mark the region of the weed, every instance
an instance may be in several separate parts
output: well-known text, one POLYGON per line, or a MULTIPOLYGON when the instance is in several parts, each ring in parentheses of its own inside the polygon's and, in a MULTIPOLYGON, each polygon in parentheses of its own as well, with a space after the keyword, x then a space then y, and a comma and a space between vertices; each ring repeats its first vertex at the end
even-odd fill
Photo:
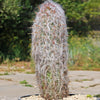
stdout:
POLYGON ((9 75, 9 73, 7 72, 5 72, 4 75, 9 75))
POLYGON ((92 84, 94 85, 90 85, 87 87, 81 86, 81 88, 85 88, 86 89, 92 87, 96 87, 94 86, 100 85, 100 84, 92 84))
POLYGON ((26 87, 33 87, 33 86, 29 84, 25 84, 26 87))
POLYGON ((81 88, 85 88, 86 89, 90 87, 87 87, 81 86, 81 88))
POLYGON ((89 81, 92 81, 94 79, 84 79, 80 80, 74 80, 77 82, 89 81))
POLYGON ((0 76, 4 75, 0 73, 0 76))
POLYGON ((35 63, 33 59, 31 59, 30 67, 31 69, 31 73, 35 73, 35 63))
POLYGON ((9 73, 7 72, 3 73, 0 73, 0 76, 5 75, 9 75, 9 73))
POLYGON ((89 94, 87 96, 88 98, 92 98, 93 96, 89 94))
POLYGON ((20 80, 20 84, 25 84, 29 83, 25 80, 21 81, 20 80))
POLYGON ((21 81, 20 80, 20 84, 24 84, 24 86, 29 87, 34 87, 32 85, 28 84, 29 83, 25 80, 21 81))
POLYGON ((28 72, 30 71, 26 72, 26 74, 35 74, 32 72, 28 72))
POLYGON ((89 86, 90 87, 94 87, 98 85, 100 85, 100 84, 94 84, 89 86))

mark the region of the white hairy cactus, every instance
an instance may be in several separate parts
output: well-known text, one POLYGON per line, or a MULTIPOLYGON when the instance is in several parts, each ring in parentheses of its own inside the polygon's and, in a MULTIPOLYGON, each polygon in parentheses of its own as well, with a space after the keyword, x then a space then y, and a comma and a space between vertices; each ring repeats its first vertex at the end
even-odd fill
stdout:
POLYGON ((41 4, 39 11, 36 15, 36 17, 34 23, 32 27, 32 55, 34 58, 36 66, 36 74, 41 94, 47 100, 57 100, 60 98, 66 97, 68 94, 68 74, 67 69, 68 49, 67 38, 68 34, 67 31, 66 18, 63 10, 60 5, 56 3, 51 0, 48 0, 41 4))

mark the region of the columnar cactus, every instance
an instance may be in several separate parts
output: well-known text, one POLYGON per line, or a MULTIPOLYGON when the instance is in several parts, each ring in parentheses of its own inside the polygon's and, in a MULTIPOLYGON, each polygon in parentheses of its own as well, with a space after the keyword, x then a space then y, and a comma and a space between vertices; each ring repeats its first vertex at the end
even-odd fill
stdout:
POLYGON ((60 98, 66 97, 68 94, 68 76, 67 67, 68 49, 67 38, 68 32, 67 34, 66 18, 63 10, 60 5, 56 3, 51 0, 47 0, 41 5, 39 11, 36 16, 32 29, 33 30, 32 35, 32 54, 35 60, 36 68, 36 74, 41 94, 47 100, 53 100, 51 99, 57 100, 60 98))

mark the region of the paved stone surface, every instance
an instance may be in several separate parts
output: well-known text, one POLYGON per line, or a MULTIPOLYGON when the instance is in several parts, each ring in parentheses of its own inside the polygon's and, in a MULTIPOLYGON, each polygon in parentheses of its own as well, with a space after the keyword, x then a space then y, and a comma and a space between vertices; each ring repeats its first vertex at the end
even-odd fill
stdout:
MULTIPOLYGON (((28 95, 39 94, 39 90, 37 84, 35 74, 28 74, 20 73, 17 73, 13 74, 0 76, 0 100, 19 100, 17 99, 21 96, 28 95), (27 84, 30 84, 34 87, 27 87, 21 84, 20 85, 20 81, 22 81, 25 80, 29 83, 27 84)), ((70 80, 69 87, 69 92, 73 94, 89 94, 93 95, 100 94, 100 72, 98 71, 69 71, 69 76, 70 80)))
POLYGON ((70 93, 79 94, 89 94, 93 95, 100 94, 100 72, 98 71, 99 72, 95 71, 70 71, 69 74, 70 81, 69 86, 70 93))

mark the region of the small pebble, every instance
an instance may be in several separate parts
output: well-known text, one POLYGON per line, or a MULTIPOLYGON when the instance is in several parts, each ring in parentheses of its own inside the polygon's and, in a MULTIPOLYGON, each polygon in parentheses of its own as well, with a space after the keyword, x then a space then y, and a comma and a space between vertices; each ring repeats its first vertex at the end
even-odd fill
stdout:
MULTIPOLYGON (((68 98, 63 98, 63 100, 97 100, 97 98, 95 97, 88 97, 85 95, 75 95, 71 96, 66 97, 68 98)), ((23 100, 46 100, 40 96, 33 96, 35 95, 28 97, 20 99, 23 100)))

